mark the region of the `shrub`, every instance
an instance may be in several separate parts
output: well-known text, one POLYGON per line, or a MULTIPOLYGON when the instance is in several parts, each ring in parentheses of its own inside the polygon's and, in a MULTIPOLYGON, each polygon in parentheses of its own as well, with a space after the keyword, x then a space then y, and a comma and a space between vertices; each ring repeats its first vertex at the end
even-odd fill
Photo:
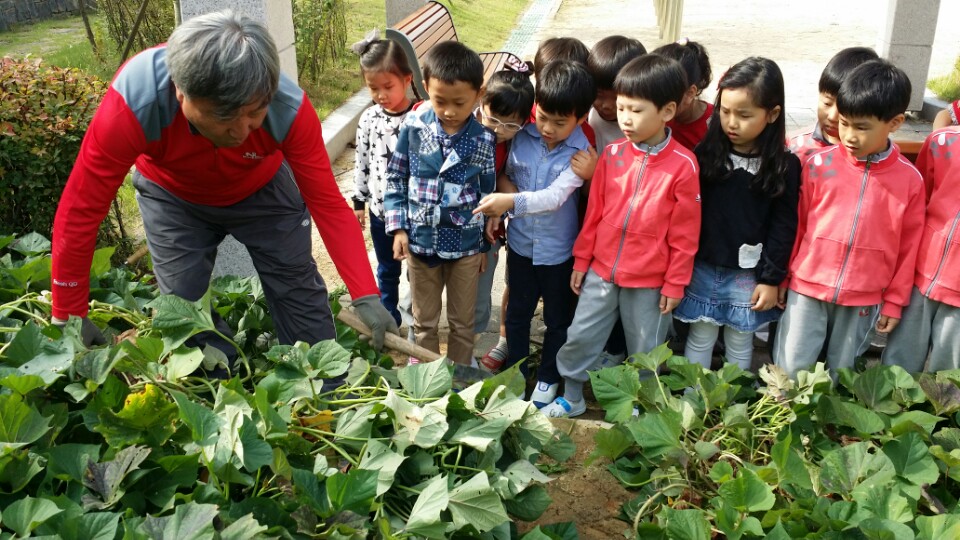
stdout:
POLYGON ((346 5, 345 0, 294 0, 293 5, 293 14, 298 64, 298 70, 300 77, 312 82, 318 82, 328 61, 332 62, 345 54, 347 44, 346 5))
POLYGON ((41 65, 39 61, 7 58, 0 59, 0 201, 0 230, 21 234, 34 230, 50 235, 58 200, 77 156, 82 138, 107 86, 100 79, 86 75, 82 71, 41 65))
MULTIPOLYGON (((150 2, 139 27, 130 52, 131 56, 144 49, 154 46, 167 40, 175 25, 174 2, 150 2)), ((121 52, 126 44, 136 20, 137 15, 141 5, 141 0, 98 0, 98 9, 105 19, 109 38, 117 52, 121 52)))

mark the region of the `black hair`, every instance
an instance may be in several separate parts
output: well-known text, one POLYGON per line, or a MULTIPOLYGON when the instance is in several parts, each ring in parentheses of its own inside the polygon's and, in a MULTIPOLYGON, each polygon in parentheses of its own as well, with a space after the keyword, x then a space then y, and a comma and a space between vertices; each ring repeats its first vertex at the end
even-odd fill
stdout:
POLYGON ((818 85, 819 92, 835 96, 839 93, 840 87, 851 71, 862 64, 880 58, 873 49, 866 47, 849 47, 840 51, 833 56, 822 71, 818 85))
POLYGON ((466 82, 472 86, 474 90, 479 91, 483 85, 484 68, 482 61, 477 53, 461 43, 456 41, 443 41, 431 47, 422 60, 422 69, 424 80, 428 81, 432 78, 437 79, 447 84, 453 84, 458 81, 466 82))
POLYGON ((646 53, 646 49, 639 40, 619 35, 613 35, 602 39, 593 46, 588 56, 586 65, 598 89, 611 90, 617 75, 622 68, 631 60, 646 53))
POLYGON ((784 82, 781 70, 773 60, 760 57, 749 57, 729 68, 720 78, 715 105, 704 139, 696 146, 695 151, 701 170, 701 178, 706 181, 718 181, 730 175, 732 164, 730 157, 732 146, 720 119, 721 99, 724 89, 746 89, 755 105, 769 112, 779 106, 779 114, 775 120, 767 124, 755 141, 755 148, 760 159, 760 167, 751 182, 751 189, 762 192, 771 197, 781 196, 785 189, 789 163, 789 153, 784 144, 785 139, 784 82))
POLYGON ((361 73, 376 72, 387 72, 401 77, 413 75, 405 53, 399 44, 391 40, 378 39, 366 43, 360 54, 361 73))
POLYGON ((889 121, 898 115, 904 113, 909 105, 911 93, 911 83, 905 72, 888 61, 881 59, 877 59, 865 63, 854 69, 843 82, 837 95, 837 111, 845 117, 875 117, 885 122, 889 121))
POLYGON ((686 75, 679 63, 674 60, 655 54, 646 54, 630 61, 620 71, 615 80, 613 88, 617 94, 636 99, 643 99, 651 102, 660 110, 669 103, 673 102, 679 105, 688 86, 686 75))
POLYGON ((541 69, 549 63, 558 60, 579 62, 583 64, 587 63, 589 51, 585 44, 578 39, 570 37, 553 37, 540 42, 534 57, 534 77, 538 79, 541 69))
POLYGON ((536 86, 536 100, 538 109, 550 114, 566 115, 573 114, 579 119, 587 115, 596 97, 596 88, 592 77, 584 65, 578 62, 555 61, 549 63, 541 69, 536 86))
POLYGON ((664 45, 656 49, 653 53, 678 61, 686 73, 689 84, 694 85, 700 93, 709 86, 712 79, 712 73, 709 57, 705 48, 697 42, 684 39, 680 41, 664 45))
POLYGON ((523 73, 507 70, 494 72, 488 80, 486 86, 486 91, 481 102, 488 107, 493 114, 502 117, 517 115, 524 120, 528 118, 534 103, 535 95, 534 87, 530 80, 530 72, 523 73))

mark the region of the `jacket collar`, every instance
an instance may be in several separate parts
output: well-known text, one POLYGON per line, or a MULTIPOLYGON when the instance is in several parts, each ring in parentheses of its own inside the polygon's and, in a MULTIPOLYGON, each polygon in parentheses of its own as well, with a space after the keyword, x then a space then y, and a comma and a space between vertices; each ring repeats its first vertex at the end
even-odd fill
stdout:
POLYGON ((849 151, 842 144, 838 146, 839 150, 847 161, 856 167, 863 168, 869 163, 872 169, 883 168, 893 164, 897 162, 900 155, 898 148, 889 138, 886 150, 869 155, 864 158, 857 158, 849 153, 849 151))

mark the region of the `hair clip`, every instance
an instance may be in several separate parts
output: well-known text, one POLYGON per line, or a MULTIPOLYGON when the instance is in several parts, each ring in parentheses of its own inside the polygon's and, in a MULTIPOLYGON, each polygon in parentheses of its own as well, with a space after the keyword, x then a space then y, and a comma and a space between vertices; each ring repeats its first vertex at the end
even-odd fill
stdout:
POLYGON ((516 57, 511 55, 506 58, 505 64, 510 70, 521 73, 527 73, 530 69, 528 63, 516 57))
POLYGON ((679 39, 675 42, 678 45, 683 46, 687 46, 689 42, 689 38, 688 37, 684 37, 679 39))
POLYGON ((363 39, 351 45, 351 50, 358 55, 363 55, 372 43, 379 40, 380 34, 378 29, 375 28, 368 32, 363 39))

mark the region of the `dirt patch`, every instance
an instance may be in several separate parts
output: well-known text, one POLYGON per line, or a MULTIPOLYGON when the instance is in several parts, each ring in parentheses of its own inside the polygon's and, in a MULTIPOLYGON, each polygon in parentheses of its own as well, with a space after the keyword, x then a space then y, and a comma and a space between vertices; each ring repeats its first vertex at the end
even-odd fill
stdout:
POLYGON ((608 460, 598 459, 588 466, 584 464, 594 447, 594 435, 609 424, 591 420, 554 419, 554 425, 570 435, 576 445, 576 454, 565 464, 566 468, 563 472, 549 475, 556 479, 545 486, 553 501, 538 521, 517 523, 521 534, 539 525, 567 522, 574 522, 580 537, 585 540, 608 540, 612 538, 623 538, 625 532, 629 532, 630 525, 617 518, 622 504, 633 498, 634 494, 624 488, 606 468, 608 460))

